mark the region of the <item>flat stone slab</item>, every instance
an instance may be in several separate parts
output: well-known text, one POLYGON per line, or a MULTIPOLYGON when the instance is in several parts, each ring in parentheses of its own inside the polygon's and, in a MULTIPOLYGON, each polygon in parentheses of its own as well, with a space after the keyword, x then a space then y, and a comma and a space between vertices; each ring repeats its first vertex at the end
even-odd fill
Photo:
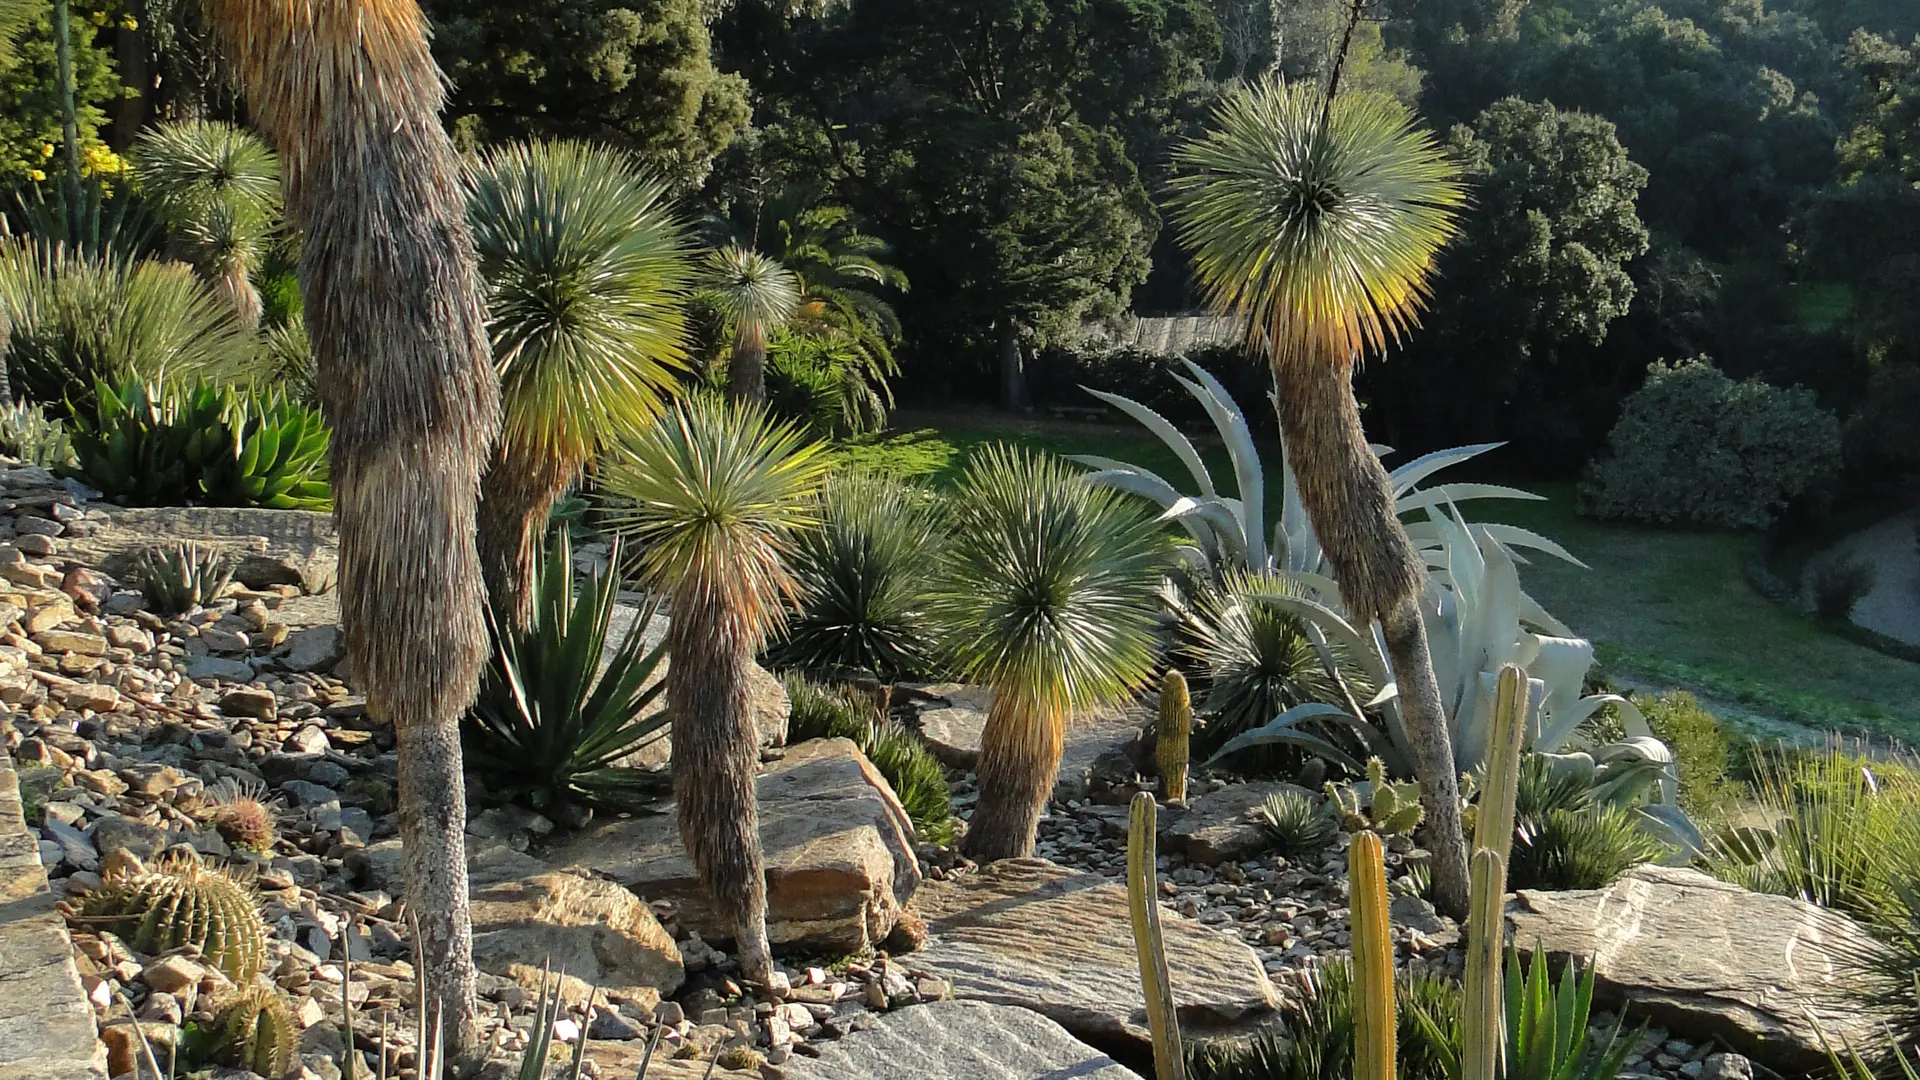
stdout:
POLYGON ((120 576, 145 552, 153 548, 188 541, 226 552, 236 560, 235 578, 256 589, 277 584, 292 584, 314 593, 331 590, 337 581, 338 543, 331 515, 315 511, 212 507, 153 507, 149 508, 109 508, 107 519, 95 535, 68 539, 63 558, 120 576))
POLYGON ((795 1057, 784 1069, 789 1080, 874 1080, 881 1077, 941 1078, 945 1080, 1138 1080, 1137 1075, 1101 1053, 1073 1038, 1064 1028, 1041 1015, 1025 1009, 976 1001, 943 1001, 895 1010, 880 1017, 872 1027, 823 1044, 818 1059, 795 1057))
MULTIPOLYGON (((903 906, 920 884, 910 821, 889 785, 848 739, 812 740, 788 750, 783 759, 767 766, 757 781, 761 833, 767 868, 769 937, 773 943, 836 952, 854 952, 879 945, 889 935, 903 906)), ((731 938, 733 930, 712 917, 713 905, 684 850, 675 813, 602 823, 561 841, 543 855, 551 865, 583 868, 607 877, 648 900, 671 900, 680 906, 680 920, 710 941, 731 938)))
POLYGON ((1184 855, 1189 861, 1209 865, 1252 858, 1272 847, 1272 841, 1259 821, 1258 811, 1268 798, 1288 791, 1310 794, 1295 785, 1275 782, 1236 783, 1193 800, 1186 810, 1166 810, 1166 824, 1160 831, 1164 851, 1184 855))
POLYGON ((107 1052, 97 1036, 94 1019, 74 963, 72 946, 39 860, 37 842, 26 827, 16 774, 8 757, 0 754, 0 1080, 106 1080, 107 1052))
POLYGON ((1642 1017, 1695 1038, 1718 1037, 1734 1050, 1791 1076, 1820 1069, 1828 1062, 1819 1032, 1836 1045, 1872 1046, 1881 1038, 1883 1021, 1843 993, 1852 966, 1880 946, 1847 917, 1794 898, 1752 893, 1690 869, 1641 866, 1629 871, 1606 889, 1560 893, 1522 890, 1507 902, 1507 928, 1520 949, 1546 948, 1550 956, 1592 960, 1596 975, 1596 998, 1607 1007, 1629 1006, 1628 1018, 1642 1017))
MULTIPOLYGON (((954 683, 918 685, 911 688, 937 700, 921 707, 918 716, 920 734, 936 757, 949 767, 967 771, 976 769, 980 753, 981 737, 993 699, 992 691, 982 686, 954 683)), ((1152 718, 1150 708, 1135 702, 1071 720, 1066 727, 1064 752, 1054 795, 1055 800, 1085 799, 1096 760, 1107 752, 1129 743, 1152 718)))
MULTIPOLYGON (((912 906, 928 923, 929 941, 908 962, 953 983, 955 998, 1022 1007, 1044 1015, 1078 1037, 1102 1045, 1151 1046, 1124 888, 1099 875, 1082 874, 1037 858, 996 862, 976 873, 941 882, 927 882, 912 906)), ((1271 1014, 1279 1002, 1255 952, 1235 937, 1206 927, 1162 907, 1163 932, 1182 1028, 1195 1034, 1236 1032, 1271 1014)))

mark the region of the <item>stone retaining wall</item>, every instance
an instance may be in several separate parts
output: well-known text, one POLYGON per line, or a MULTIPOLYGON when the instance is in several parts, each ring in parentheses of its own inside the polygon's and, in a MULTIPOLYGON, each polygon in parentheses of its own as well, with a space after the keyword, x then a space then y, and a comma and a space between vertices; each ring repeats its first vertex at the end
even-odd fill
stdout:
POLYGON ((105 1080, 106 1055, 73 960, 72 945, 47 885, 35 837, 26 827, 17 775, 8 756, 0 753, 0 1080, 105 1080))

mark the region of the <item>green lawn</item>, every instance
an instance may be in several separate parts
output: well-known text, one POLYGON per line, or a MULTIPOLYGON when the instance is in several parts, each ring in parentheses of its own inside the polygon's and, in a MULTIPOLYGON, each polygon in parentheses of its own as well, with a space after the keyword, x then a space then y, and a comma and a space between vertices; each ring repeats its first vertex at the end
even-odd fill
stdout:
MULTIPOLYGON (((1586 570, 1540 556, 1521 571, 1524 585, 1548 610, 1597 643, 1604 671, 1618 683, 1645 688, 1684 686, 1701 695, 1723 715, 1758 733, 1796 734, 1795 729, 1838 729, 1920 741, 1920 666, 1866 649, 1825 631, 1815 621, 1769 602, 1747 586, 1741 566, 1758 551, 1756 537, 1660 530, 1589 520, 1575 514, 1573 484, 1526 486, 1549 498, 1539 503, 1479 502, 1468 506, 1469 517, 1522 524, 1555 539, 1588 564, 1586 570)), ((1094 454, 1127 460, 1153 469, 1179 484, 1185 472, 1150 434, 1121 420, 1110 424, 1061 423, 971 410, 936 413, 900 413, 890 442, 849 452, 869 464, 949 483, 973 447, 1001 439, 1064 454, 1094 454)), ((1203 450, 1223 482, 1230 476, 1223 451, 1203 450)), ((1441 477, 1455 479, 1499 479, 1471 474, 1471 465, 1441 477)), ((1268 476, 1269 512, 1277 505, 1277 477, 1268 476)))

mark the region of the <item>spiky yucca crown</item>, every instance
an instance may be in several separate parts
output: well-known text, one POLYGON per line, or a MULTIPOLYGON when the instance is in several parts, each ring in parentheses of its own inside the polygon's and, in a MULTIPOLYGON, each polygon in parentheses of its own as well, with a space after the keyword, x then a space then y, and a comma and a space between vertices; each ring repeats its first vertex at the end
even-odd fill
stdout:
POLYGON ((282 1077, 291 1069, 299 1031, 293 1010, 283 994, 276 989, 256 985, 239 993, 224 1004, 219 1015, 222 1058, 229 1064, 266 1077, 282 1077))
POLYGON ((196 947, 204 961, 220 969, 231 981, 246 986, 261 971, 266 959, 266 932, 249 890, 225 872, 212 869, 191 858, 168 857, 149 870, 133 866, 110 872, 100 886, 85 897, 75 919, 114 932, 140 953, 157 954, 190 945, 196 947))

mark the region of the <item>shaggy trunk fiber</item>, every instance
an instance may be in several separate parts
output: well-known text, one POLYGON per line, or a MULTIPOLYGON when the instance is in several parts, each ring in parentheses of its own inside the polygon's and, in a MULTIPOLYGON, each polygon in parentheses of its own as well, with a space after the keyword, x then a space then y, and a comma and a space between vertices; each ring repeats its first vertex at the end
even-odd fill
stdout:
POLYGON ((762 405, 766 401, 765 368, 766 342, 764 333, 755 328, 737 333, 728 371, 728 396, 730 400, 762 405))
POLYGON ((483 582, 475 541, 478 480, 499 427, 498 385, 489 354, 481 289, 465 218, 459 161, 439 120, 444 86, 427 48, 425 20, 414 0, 208 0, 207 11, 255 121, 276 141, 284 165, 287 206, 305 236, 300 274, 325 413, 332 427, 331 473, 340 543, 340 604, 349 665, 366 694, 369 714, 394 723, 401 762, 398 794, 409 906, 418 918, 424 956, 422 977, 442 1012, 449 1048, 457 1060, 472 1062, 478 1046, 463 839, 465 811, 457 725, 474 698, 487 647, 483 582))
POLYGON ((1306 362, 1276 367, 1278 417, 1302 501, 1356 624, 1380 620, 1397 684, 1407 736, 1412 740, 1433 861, 1436 907, 1458 919, 1466 914, 1468 877, 1454 756, 1418 605, 1425 586, 1424 566, 1395 513, 1391 483, 1384 467, 1370 449, 1351 387, 1351 364, 1306 362))
POLYGON ((1010 695, 996 694, 983 731, 981 757, 976 771, 979 781, 978 801, 963 844, 965 854, 980 862, 1031 856, 1033 850, 1037 823, 1055 785, 1064 748, 1064 718, 1046 709, 1036 708, 1010 695))
POLYGON ((263 301, 250 279, 249 269, 244 259, 230 259, 223 262, 211 283, 214 291, 234 307, 240 324, 249 331, 257 329, 263 312, 263 301))
POLYGON ((674 789, 683 844, 715 903, 734 932, 743 978, 765 986, 772 971, 766 925, 766 888, 758 822, 755 783, 758 761, 758 736, 751 713, 747 669, 755 651, 755 639, 744 619, 697 583, 688 582, 672 597, 672 618, 668 632, 670 672, 667 687, 674 789))
POLYGON ((509 436, 498 445, 481 486, 478 545, 489 596, 496 612, 508 614, 520 628, 529 626, 534 618, 531 593, 551 508, 578 470, 575 463, 529 449, 509 436))

